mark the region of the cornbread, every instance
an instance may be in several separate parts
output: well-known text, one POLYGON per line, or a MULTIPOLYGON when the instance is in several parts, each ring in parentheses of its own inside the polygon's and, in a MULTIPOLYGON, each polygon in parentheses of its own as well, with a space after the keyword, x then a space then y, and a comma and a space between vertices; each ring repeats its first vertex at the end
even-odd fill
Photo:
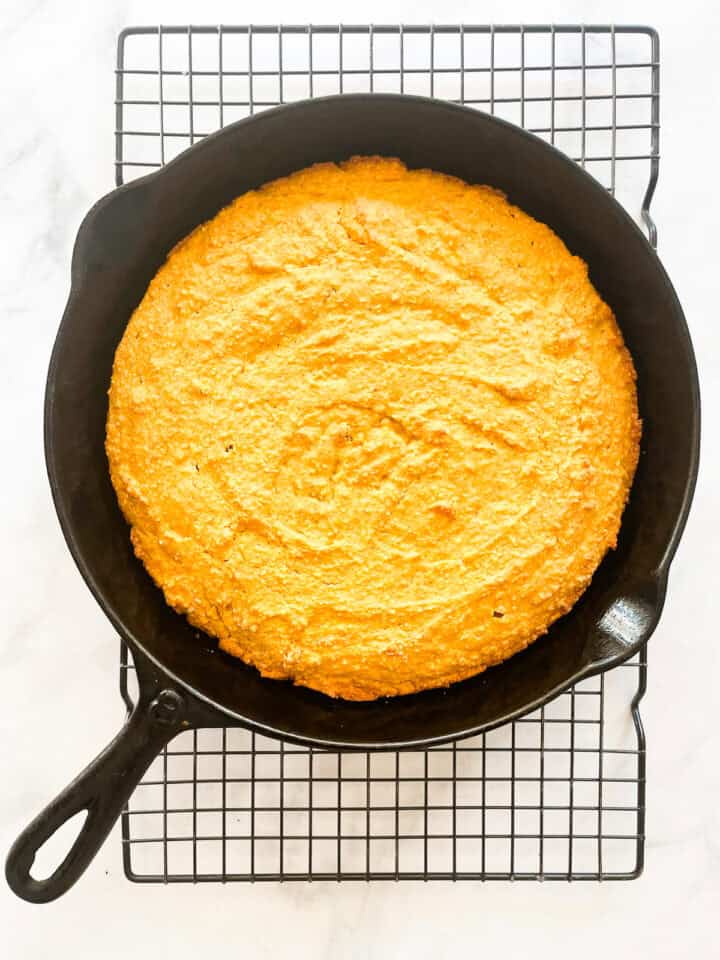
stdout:
POLYGON ((576 603, 607 550, 614 546, 636 466, 640 434, 633 365, 612 312, 588 280, 588 269, 549 228, 526 215, 495 190, 377 157, 317 165, 243 195, 175 247, 151 283, 116 352, 110 392, 106 442, 112 480, 137 554, 174 609, 267 677, 287 678, 335 697, 362 700, 442 686, 476 674, 524 649, 576 603))

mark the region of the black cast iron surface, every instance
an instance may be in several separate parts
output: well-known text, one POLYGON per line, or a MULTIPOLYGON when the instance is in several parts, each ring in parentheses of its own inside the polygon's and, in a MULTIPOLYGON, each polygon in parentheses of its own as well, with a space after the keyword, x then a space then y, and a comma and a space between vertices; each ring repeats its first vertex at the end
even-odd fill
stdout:
POLYGON ((306 101, 256 115, 205 139, 157 173, 121 188, 96 205, 82 226, 73 260, 73 289, 54 352, 48 383, 46 427, 48 466, 59 516, 71 549, 93 592, 123 637, 204 702, 261 731, 324 746, 373 747, 408 745, 464 735, 502 722, 533 707, 581 676, 617 663, 636 652, 652 631, 662 606, 667 570, 689 503, 697 452, 698 409, 694 359, 682 312, 657 256, 627 214, 597 183, 558 151, 515 127, 475 111, 437 101, 389 95, 357 95, 306 101), (502 188, 514 202, 553 228, 590 265, 593 283, 614 309, 635 362, 644 429, 641 458, 616 551, 607 557, 581 601, 538 643, 501 666, 451 688, 366 705, 334 701, 308 690, 268 680, 224 655, 168 607, 134 555, 110 481, 103 447, 107 389, 114 352, 130 315, 171 246, 238 194, 321 159, 340 159, 358 153, 398 155, 411 166, 424 166, 502 188))
POLYGON ((73 285, 49 372, 46 414, 46 444, 48 467, 58 514, 71 551, 93 593, 136 656, 140 686, 139 701, 123 735, 19 840, 8 861, 8 880, 19 894, 38 901, 59 895, 81 874, 152 755, 182 726, 242 725, 294 741, 324 746, 375 749, 423 745, 490 729, 543 703, 572 682, 627 659, 641 647, 654 628, 662 606, 667 570, 687 513, 696 472, 699 410, 694 360, 682 312, 657 257, 632 221, 599 185, 558 152, 514 127, 474 111, 419 98, 363 95, 306 102, 256 116, 212 136, 158 173, 115 192, 95 206, 81 228, 73 259, 73 285), (535 217, 549 223, 574 251, 590 263, 592 280, 616 313, 636 365, 644 433, 641 461, 616 552, 605 561, 580 604, 527 652, 480 677, 441 691, 369 704, 336 703, 310 691, 267 680, 218 652, 210 639, 198 640, 183 619, 174 614, 136 561, 108 477, 103 447, 107 387, 114 349, 148 282, 174 243, 239 193, 318 160, 339 159, 358 153, 398 155, 411 166, 425 166, 499 187, 535 217), (64 864, 45 882, 28 880, 33 851, 78 808, 90 810, 85 826, 64 864), (113 763, 118 764, 122 789, 108 790, 113 763), (128 760, 135 743, 138 759, 128 760))

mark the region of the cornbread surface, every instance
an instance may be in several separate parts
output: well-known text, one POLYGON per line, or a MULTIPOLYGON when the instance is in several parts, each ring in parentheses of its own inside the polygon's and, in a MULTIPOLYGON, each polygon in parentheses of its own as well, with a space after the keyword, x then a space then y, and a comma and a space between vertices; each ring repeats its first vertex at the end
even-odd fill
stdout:
POLYGON ((508 203, 500 193, 428 171, 409 171, 397 159, 358 158, 341 165, 320 164, 242 196, 177 246, 151 283, 117 350, 110 392, 107 444, 112 479, 139 558, 177 611, 268 677, 287 678, 337 697, 369 699, 443 685, 471 676, 523 649, 573 606, 616 537, 638 457, 639 434, 634 369, 611 311, 590 285, 586 268, 550 230, 508 203))

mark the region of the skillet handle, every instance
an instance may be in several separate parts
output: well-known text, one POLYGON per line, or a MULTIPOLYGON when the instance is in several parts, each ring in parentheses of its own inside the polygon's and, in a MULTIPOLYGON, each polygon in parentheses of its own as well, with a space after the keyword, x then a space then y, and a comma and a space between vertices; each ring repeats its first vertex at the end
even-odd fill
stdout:
POLYGON ((11 847, 6 862, 6 878, 11 889, 21 898, 34 903, 50 902, 68 891, 84 872, 98 851, 120 814, 125 803, 152 761, 182 726, 186 726, 184 698, 173 689, 163 689, 150 701, 141 697, 124 726, 103 752, 98 755, 73 782, 30 823, 11 847), (87 816, 67 856, 48 878, 37 880, 30 873, 37 851, 65 822, 81 811, 87 811, 87 816))

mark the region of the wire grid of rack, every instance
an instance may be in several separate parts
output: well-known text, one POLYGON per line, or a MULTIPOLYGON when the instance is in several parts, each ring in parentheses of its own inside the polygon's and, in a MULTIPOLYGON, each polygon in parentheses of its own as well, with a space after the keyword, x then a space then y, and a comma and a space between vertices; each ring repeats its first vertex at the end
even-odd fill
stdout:
MULTIPOLYGON (((297 880, 501 879, 580 880, 631 879, 642 873, 644 852, 646 750, 639 705, 646 688, 646 652, 606 674, 582 682, 536 712, 489 733, 427 750, 340 754, 282 743, 238 728, 182 732, 150 767, 121 817, 125 875, 138 882, 297 880)), ((656 244, 656 232, 649 210, 659 166, 659 54, 657 33, 647 27, 430 25, 394 26, 289 26, 137 27, 122 31, 118 47, 116 119, 116 182, 120 184, 155 169, 210 132, 253 113, 310 96, 367 91, 423 94, 477 107, 524 126, 576 159, 622 202, 656 244)), ((136 692, 133 665, 121 645, 120 690, 129 710, 136 692)))

